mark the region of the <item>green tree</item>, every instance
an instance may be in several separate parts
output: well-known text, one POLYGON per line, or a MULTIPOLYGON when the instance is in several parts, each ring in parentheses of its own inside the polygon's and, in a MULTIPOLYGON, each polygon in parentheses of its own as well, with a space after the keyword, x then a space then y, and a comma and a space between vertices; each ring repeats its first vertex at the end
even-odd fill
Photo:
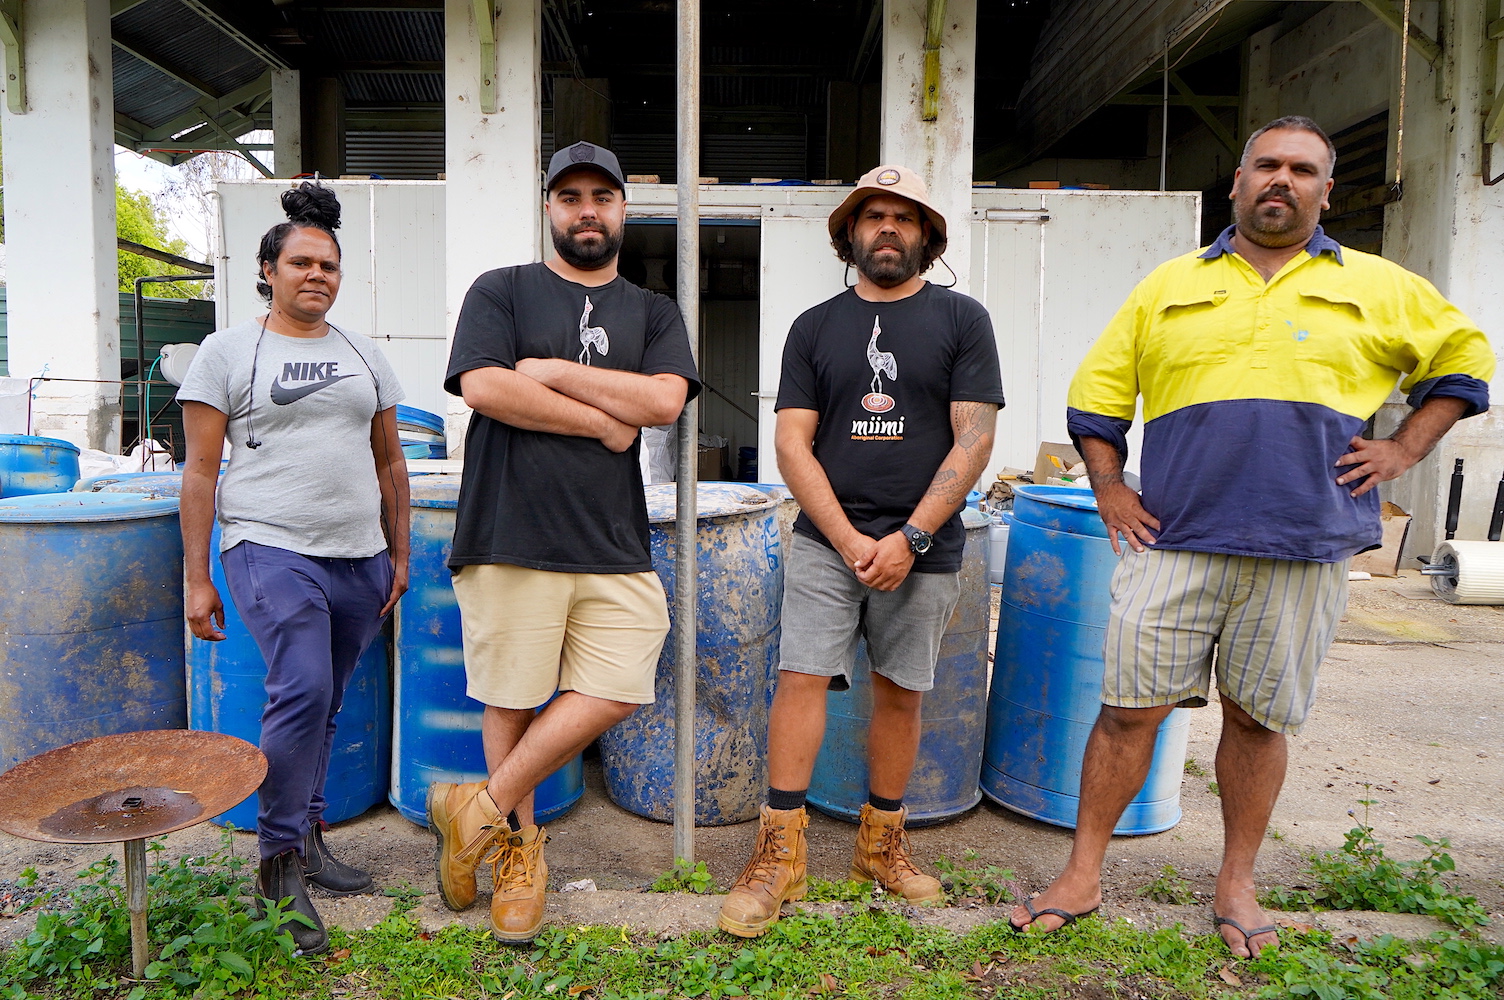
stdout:
MULTIPOLYGON (((124 187, 116 182, 117 237, 182 256, 186 254, 187 246, 183 240, 169 237, 166 219, 149 194, 124 187)), ((119 286, 121 291, 133 292, 136 277, 190 273, 185 269, 122 250, 118 252, 119 286)), ((144 293, 153 297, 170 298, 192 298, 196 287, 191 283, 167 283, 144 286, 144 293)))

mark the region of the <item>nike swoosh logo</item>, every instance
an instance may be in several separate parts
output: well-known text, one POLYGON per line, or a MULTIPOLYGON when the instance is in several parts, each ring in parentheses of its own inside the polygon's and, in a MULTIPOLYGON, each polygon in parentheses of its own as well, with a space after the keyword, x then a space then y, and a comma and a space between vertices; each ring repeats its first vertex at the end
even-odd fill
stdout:
POLYGON ((289 388, 281 384, 280 379, 274 379, 270 389, 270 397, 272 402, 277 405, 287 405, 345 379, 356 376, 352 375, 344 375, 325 379, 319 382, 312 383, 294 388, 289 388))

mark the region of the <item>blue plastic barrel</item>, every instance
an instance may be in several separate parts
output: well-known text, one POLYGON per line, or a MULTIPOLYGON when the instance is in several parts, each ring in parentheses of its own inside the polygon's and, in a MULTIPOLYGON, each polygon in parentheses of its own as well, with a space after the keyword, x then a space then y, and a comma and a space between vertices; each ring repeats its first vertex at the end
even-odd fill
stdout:
MULTIPOLYGON (((219 556, 220 528, 216 520, 212 529, 209 561, 211 580, 221 596, 225 608, 224 641, 214 642, 194 638, 185 626, 188 697, 188 728, 231 735, 259 745, 261 717, 266 703, 266 666, 259 649, 233 604, 219 556)), ((359 815, 385 799, 391 751, 391 704, 388 639, 380 634, 358 661, 336 720, 336 730, 325 787, 325 820, 334 824, 359 815)), ((128 491, 175 498, 181 493, 182 473, 137 473, 98 477, 94 488, 104 495, 128 491)), ((247 829, 255 828, 258 801, 254 795, 212 820, 216 823, 247 829)))
POLYGON ((26 435, 0 435, 0 498, 63 492, 71 490, 80 477, 79 448, 66 440, 26 435))
POLYGON ((0 588, 0 771, 35 755, 78 740, 139 730, 183 728, 187 725, 184 681, 182 551, 176 500, 117 494, 79 494, 70 492, 0 499, 0 566, 4 566, 4 584, 0 588))
POLYGON ((407 455, 410 459, 416 457, 438 459, 447 459, 445 422, 443 416, 400 403, 397 408, 397 417, 399 437, 403 445, 424 445, 428 451, 421 456, 407 455))
MULTIPOLYGON (((72 488, 72 492, 102 492, 106 487, 128 485, 139 480, 149 486, 161 483, 180 481, 181 474, 173 472, 148 471, 144 472, 119 472, 77 480, 72 488)), ((122 492, 120 488, 111 492, 122 492)), ((174 492, 165 495, 178 495, 174 492)))
MULTIPOLYGON (((474 782, 488 777, 481 735, 482 705, 466 696, 461 620, 447 563, 452 545, 460 475, 411 476, 412 538, 409 589, 397 608, 394 644, 394 737, 389 800, 407 820, 427 825, 426 798, 430 782, 474 782)), ((534 799, 535 822, 546 823, 566 813, 584 794, 583 758, 579 755, 536 787, 534 799)))
MULTIPOLYGON (((951 818, 972 809, 982 799, 978 784, 982 760, 986 713, 990 603, 987 575, 987 518, 967 507, 961 511, 966 535, 960 579, 962 593, 942 640, 933 689, 925 693, 922 705, 920 745, 904 798, 910 826, 922 826, 951 818)), ((808 793, 809 803, 827 815, 857 823, 863 803, 868 801, 867 738, 872 709, 870 665, 864 640, 859 645, 850 690, 827 694, 827 727, 808 793)))
MULTIPOLYGON (((988 796, 1009 809, 1057 826, 1075 827, 1085 743, 1100 710, 1103 673, 1103 642, 1110 604, 1110 578, 1117 562, 1091 492, 1078 487, 1016 485, 1013 521, 1009 531, 981 787, 988 796)), ((1113 833, 1120 835, 1152 834, 1172 828, 1181 818, 1179 799, 1189 725, 1189 711, 1177 709, 1160 725, 1149 775, 1141 791, 1128 806, 1113 833)))
MULTIPOLYGON (((766 790, 766 745, 767 713, 777 656, 782 595, 782 551, 773 499, 743 484, 703 482, 698 485, 697 550, 697 698, 694 735, 696 766, 696 825, 715 826, 755 819, 766 790)), ((618 805, 641 816, 665 822, 673 821, 675 714, 676 687, 674 673, 676 627, 669 632, 657 669, 654 704, 643 706, 600 738, 607 792, 618 805)), ((646 486, 653 564, 667 592, 672 621, 675 589, 675 484, 646 486)))

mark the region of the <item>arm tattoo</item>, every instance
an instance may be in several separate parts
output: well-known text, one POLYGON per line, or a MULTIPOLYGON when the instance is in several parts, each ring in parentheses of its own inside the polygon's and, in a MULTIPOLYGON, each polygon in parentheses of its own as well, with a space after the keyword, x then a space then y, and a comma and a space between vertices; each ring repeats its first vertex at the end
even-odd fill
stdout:
MULTIPOLYGON (((947 468, 941 468, 936 474, 926 492, 925 497, 937 496, 947 499, 954 499, 957 491, 955 483, 959 476, 954 470, 947 468)), ((963 494, 959 499, 965 499, 963 494)))
POLYGON ((997 404, 967 401, 956 401, 951 403, 953 430, 956 442, 965 452, 971 452, 986 435, 995 420, 997 404))

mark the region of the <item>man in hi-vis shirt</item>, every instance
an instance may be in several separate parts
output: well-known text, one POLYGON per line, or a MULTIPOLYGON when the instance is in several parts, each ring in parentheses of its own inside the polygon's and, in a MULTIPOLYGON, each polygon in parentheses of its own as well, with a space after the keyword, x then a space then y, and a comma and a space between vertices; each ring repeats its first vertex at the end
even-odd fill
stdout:
POLYGON ((779 468, 801 509, 787 563, 779 680, 769 723, 769 789, 752 858, 722 905, 719 926, 736 936, 757 937, 777 921, 780 905, 805 894, 805 797, 825 729, 826 691, 848 687, 857 645, 865 637, 872 670, 872 714, 868 737, 869 801, 862 810, 851 878, 874 882, 916 904, 943 900, 938 880, 921 872, 909 858, 902 800, 918 747, 922 693, 931 688, 942 635, 957 603, 964 533, 958 511, 991 455, 996 412, 1004 401, 992 328, 983 305, 921 278, 946 247, 946 219, 929 204, 925 183, 906 167, 883 166, 868 173, 828 221, 837 256, 857 271, 857 285, 799 316, 787 338, 778 400, 776 443, 779 468))

